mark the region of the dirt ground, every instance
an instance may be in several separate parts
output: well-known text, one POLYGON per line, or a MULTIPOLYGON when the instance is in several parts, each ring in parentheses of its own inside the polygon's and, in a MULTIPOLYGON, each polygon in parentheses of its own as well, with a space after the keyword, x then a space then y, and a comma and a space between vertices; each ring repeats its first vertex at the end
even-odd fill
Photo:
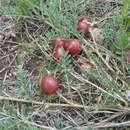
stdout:
MULTIPOLYGON (((41 69, 49 66, 49 63, 44 54, 48 54, 45 48, 45 52, 42 52, 41 46, 35 43, 42 33, 43 37, 49 30, 53 29, 47 23, 32 19, 17 19, 22 21, 22 25, 17 25, 16 19, 10 16, 11 17, 0 16, 0 84, 6 86, 2 92, 2 96, 11 96, 15 98, 10 98, 12 106, 15 108, 17 115, 20 110, 27 116, 29 112, 33 115, 27 117, 28 121, 35 123, 34 126, 38 125, 43 126, 41 125, 49 126, 47 130, 54 124, 54 121, 62 123, 72 125, 77 127, 73 130, 80 130, 77 122, 80 122, 81 127, 87 122, 91 124, 100 123, 101 120, 101 124, 105 122, 111 122, 114 118, 116 122, 120 116, 123 120, 123 115, 126 111, 126 120, 129 120, 129 110, 121 108, 124 104, 119 99, 119 108, 105 108, 107 107, 100 103, 102 95, 98 87, 105 91, 107 94, 107 87, 99 82, 99 81, 92 78, 86 77, 83 74, 84 70, 94 66, 98 67, 85 58, 84 57, 85 53, 84 51, 76 57, 72 58, 72 63, 75 71, 74 75, 72 75, 74 82, 75 87, 72 86, 71 91, 69 89, 70 84, 62 79, 63 83, 60 87, 62 88, 57 95, 53 96, 48 96, 40 92, 39 85, 41 73, 41 69), (32 86, 36 88, 29 88, 28 94, 35 102, 28 100, 23 99, 29 99, 29 97, 22 97, 27 94, 18 91, 20 90, 15 84, 17 72, 18 67, 26 70, 30 80, 32 85, 32 86), (49 103, 44 105, 46 108, 43 107, 42 101, 44 100, 49 103), (64 106, 66 102, 72 107, 64 106), (31 95, 29 90, 33 90, 34 93, 31 95), (91 113, 91 108, 96 113, 91 113), (99 108, 96 108, 96 105, 99 105, 99 108), (84 80, 86 78, 90 81, 84 80), (87 111, 85 110, 87 106, 87 111), (83 80, 82 77, 85 77, 83 80), (124 112, 123 114, 120 112, 124 112), (38 113, 42 113, 41 115, 38 113), (81 105, 77 104, 83 104, 81 105)), ((114 11, 120 9, 120 4, 112 1, 112 2, 108 0, 105 2, 101 0, 97 0, 89 4, 91 4, 98 7, 89 12, 85 11, 80 15, 87 15, 92 17, 95 21, 99 21, 110 15, 111 16, 114 11), (108 2, 109 8, 107 5, 108 2), (106 7, 104 10, 104 6, 106 7)), ((129 49, 123 53, 127 59, 127 64, 130 64, 130 51, 129 49)), ((105 20, 99 26, 100 29, 105 23, 105 20)), ((0 105, 4 107, 4 100, 0 105)), ((105 65, 101 63, 101 67, 105 65)), ((129 76, 127 80, 129 84, 129 76)), ((97 54, 93 53, 94 57, 97 54)), ((110 74, 107 68, 108 75, 110 74)), ((91 42, 91 38, 88 40, 91 42)), ((65 125, 61 126, 65 128, 65 125)), ((123 128, 119 129, 123 130, 123 128)), ((115 100, 112 101, 115 102, 115 100)))

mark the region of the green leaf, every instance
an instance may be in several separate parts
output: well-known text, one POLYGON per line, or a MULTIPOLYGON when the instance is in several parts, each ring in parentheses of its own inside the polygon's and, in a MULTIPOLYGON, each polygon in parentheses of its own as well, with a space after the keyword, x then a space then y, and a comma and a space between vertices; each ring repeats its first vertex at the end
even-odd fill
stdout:
POLYGON ((109 81, 106 76, 105 73, 102 72, 102 71, 95 69, 91 69, 89 70, 88 70, 87 74, 88 72, 89 76, 94 78, 104 85, 108 85, 109 81))
POLYGON ((117 38, 118 38, 116 42, 112 47, 112 50, 115 52, 121 52, 126 49, 130 48, 130 46, 129 35, 127 33, 123 32, 118 32, 117 34, 117 38))
POLYGON ((17 9, 20 14, 22 14, 27 15, 35 6, 36 8, 36 6, 39 2, 39 0, 19 0, 17 3, 17 9))

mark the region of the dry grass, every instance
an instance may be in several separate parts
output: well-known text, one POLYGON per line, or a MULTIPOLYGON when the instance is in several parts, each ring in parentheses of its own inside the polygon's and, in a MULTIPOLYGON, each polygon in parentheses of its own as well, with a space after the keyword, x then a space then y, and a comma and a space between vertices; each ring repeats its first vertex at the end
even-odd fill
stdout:
MULTIPOLYGON (((44 5, 42 2, 38 5, 36 4, 33 9, 28 9, 21 14, 17 14, 17 12, 6 11, 7 7, 11 10, 15 10, 14 6, 19 7, 17 11, 22 7, 27 6, 22 4, 15 4, 14 0, 9 7, 10 2, 6 1, 2 3, 0 22, 0 99, 0 130, 58 130, 58 129, 65 130, 74 130, 104 129, 115 130, 119 127, 123 130, 130 128, 129 116, 130 112, 129 105, 129 100, 126 94, 129 90, 129 86, 126 80, 129 76, 129 74, 125 68, 125 61, 120 61, 115 58, 117 52, 113 52, 110 48, 114 42, 109 43, 105 42, 113 39, 108 35, 107 30, 109 30, 109 24, 115 24, 108 20, 113 19, 115 20, 113 16, 120 10, 123 5, 121 1, 111 0, 82 0, 84 1, 76 0, 69 1, 65 0, 57 0, 53 2, 49 1, 44 5), (72 57, 68 55, 59 63, 56 64, 51 54, 51 50, 49 44, 48 44, 50 40, 57 37, 72 38, 78 38, 82 43, 83 52, 76 57, 72 57), (84 15, 88 15, 91 21, 94 21, 102 31, 104 39, 96 39, 96 35, 92 30, 88 36, 77 33, 74 28, 77 19, 84 15), (58 77, 61 83, 61 88, 55 95, 49 96, 40 92, 39 85, 41 76, 49 72, 49 73, 53 73, 58 77), (58 8, 58 12, 53 12, 53 8, 58 8), (45 8, 48 3, 47 9, 45 8)), ((28 3, 30 8, 32 4, 28 3)), ((113 27, 113 32, 116 31, 113 27)))

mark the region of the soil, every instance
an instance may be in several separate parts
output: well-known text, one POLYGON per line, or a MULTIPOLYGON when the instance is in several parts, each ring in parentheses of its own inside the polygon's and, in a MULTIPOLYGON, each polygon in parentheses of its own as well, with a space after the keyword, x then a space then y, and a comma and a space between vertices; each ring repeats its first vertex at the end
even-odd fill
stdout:
MULTIPOLYGON (((46 24, 35 20, 26 19, 26 21, 23 21, 24 25, 22 27, 15 25, 15 22, 13 18, 9 17, 9 18, 1 16, 0 19, 0 81, 4 84, 8 84, 16 79, 16 70, 19 66, 20 67, 27 71, 31 79, 36 80, 39 75, 38 70, 42 67, 43 67, 47 64, 45 58, 46 57, 43 57, 41 52, 40 52, 38 47, 36 47, 32 53, 27 52, 23 49, 20 46, 23 41, 27 41, 27 44, 31 47, 34 45, 32 44, 41 34, 41 32, 43 36, 46 32, 46 30, 50 29, 46 24)), ((75 89, 77 89, 77 91, 71 91, 73 92, 68 94, 65 84, 62 87, 65 89, 60 91, 65 93, 62 93, 64 97, 67 97, 67 100, 74 101, 74 103, 78 103, 81 104, 85 103, 85 105, 97 104, 100 103, 101 99, 100 92, 94 87, 85 83, 84 84, 78 83, 80 81, 77 81, 75 85, 75 89), (82 101, 83 98, 83 103, 82 101)), ((34 105, 35 109, 39 109, 38 111, 43 113, 45 112, 46 116, 42 115, 35 115, 29 120, 32 120, 38 124, 42 125, 42 124, 51 126, 51 124, 49 124, 54 117, 61 116, 64 121, 66 121, 68 117, 74 118, 76 117, 74 116, 79 114, 79 119, 81 120, 81 124, 85 124, 86 119, 81 117, 85 115, 82 115, 81 116, 80 113, 85 114, 86 113, 82 113, 82 109, 74 108, 50 108, 49 110, 45 111, 43 106, 42 107, 37 105, 34 105)), ((44 95, 39 92, 36 96, 34 100, 38 101, 42 101, 44 99, 52 103, 64 103, 64 101, 61 97, 55 96, 57 95, 48 97, 44 94, 44 95)), ((103 11, 97 10, 99 11, 92 10, 95 12, 90 12, 96 20, 98 20, 106 15, 104 14, 110 12, 119 5, 116 4, 111 2, 111 4, 110 2, 112 8, 105 11, 103 11)), ((78 69, 79 66, 75 67, 75 71, 80 74, 84 69, 88 69, 95 64, 91 63, 82 57, 81 56, 79 63, 80 63, 83 70, 78 69)), ((17 87, 8 85, 7 88, 9 93, 12 92, 10 95, 13 95, 13 90, 17 87)), ((127 61, 130 65, 130 50, 129 50, 125 52, 126 57, 128 58, 127 61)), ((18 105, 24 106, 29 112, 29 108, 32 109, 32 108, 31 104, 29 107, 26 105, 21 103, 18 105)), ((93 120, 96 122, 100 121, 95 119, 94 118, 92 114, 91 117, 88 118, 90 121, 93 120)), ((94 80, 97 85, 105 90, 105 86, 101 86, 101 84, 94 80)), ((104 6, 105 2, 101 0, 101 4, 98 0, 97 2, 104 6)), ((100 114, 100 116, 96 115, 99 117, 103 117, 105 116, 100 114)), ((79 61, 75 59, 75 64, 79 61)), ((87 114, 86 117, 88 116, 87 114)))
MULTIPOLYGON (((28 70, 29 73, 32 73, 33 70, 33 74, 36 75, 37 69, 40 65, 44 64, 44 60, 37 57, 39 56, 35 55, 31 55, 27 53, 23 50, 20 47, 21 42, 25 40, 29 42, 32 42, 29 36, 25 34, 24 29, 22 29, 24 31, 18 31, 16 25, 15 27, 14 25, 14 21, 10 18, 2 17, 1 15, 0 20, 0 80, 4 80, 4 83, 7 79, 9 80, 11 76, 11 80, 12 80, 12 76, 15 74, 16 68, 20 66, 27 70, 28 70), (15 31, 16 29, 17 31, 15 31)), ((30 31, 35 33, 35 31, 37 31, 37 35, 35 35, 36 38, 41 32, 41 30, 38 32, 35 26, 31 27, 29 27, 33 25, 29 24, 28 23, 29 33, 30 31)), ((22 27, 24 28, 24 26, 22 27)))

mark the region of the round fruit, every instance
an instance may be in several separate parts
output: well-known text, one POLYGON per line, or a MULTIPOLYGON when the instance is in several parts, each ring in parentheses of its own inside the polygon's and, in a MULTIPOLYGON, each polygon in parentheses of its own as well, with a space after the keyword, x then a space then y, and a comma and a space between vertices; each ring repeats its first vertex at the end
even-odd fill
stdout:
POLYGON ((61 38, 57 38, 53 40, 49 43, 52 45, 53 49, 56 47, 60 47, 63 46, 64 42, 62 41, 65 39, 61 38))
POLYGON ((44 93, 48 94, 52 94, 56 93, 57 89, 58 91, 59 85, 58 81, 54 76, 50 75, 47 75, 43 77, 41 83, 41 88, 44 93))
POLYGON ((64 47, 66 51, 67 51, 72 55, 77 55, 81 50, 81 46, 78 40, 74 39, 69 39, 71 40, 66 40, 64 43, 64 47))
POLYGON ((57 61, 61 59, 64 55, 65 54, 64 49, 65 48, 61 47, 57 46, 59 47, 55 47, 53 52, 53 56, 57 61))
POLYGON ((82 17, 77 23, 77 31, 88 32, 89 30, 90 24, 91 24, 86 16, 82 17))

